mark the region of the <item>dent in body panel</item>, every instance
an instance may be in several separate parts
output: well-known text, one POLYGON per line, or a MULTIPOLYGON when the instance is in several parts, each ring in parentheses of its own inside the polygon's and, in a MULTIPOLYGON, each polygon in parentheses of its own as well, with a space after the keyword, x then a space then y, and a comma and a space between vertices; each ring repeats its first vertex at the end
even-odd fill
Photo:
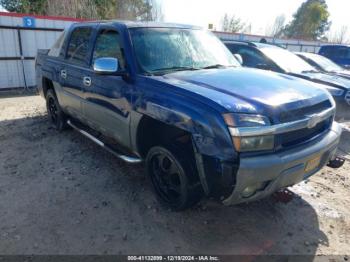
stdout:
POLYGON ((136 91, 134 106, 136 111, 141 114, 146 115, 154 119, 181 129, 190 133, 199 153, 207 155, 214 156, 223 159, 232 159, 235 155, 227 128, 219 112, 209 106, 205 106, 195 98, 185 97, 181 94, 176 86, 167 87, 167 83, 162 83, 162 92, 157 92, 157 82, 150 81, 152 85, 142 85, 142 92, 136 91))
POLYGON ((192 92, 209 99, 209 100, 221 106, 227 110, 231 112, 257 113, 257 109, 249 103, 243 100, 231 95, 223 95, 221 91, 215 89, 210 86, 206 86, 202 84, 198 86, 196 83, 189 81, 184 81, 173 77, 169 77, 165 76, 162 80, 169 84, 178 86, 192 92))

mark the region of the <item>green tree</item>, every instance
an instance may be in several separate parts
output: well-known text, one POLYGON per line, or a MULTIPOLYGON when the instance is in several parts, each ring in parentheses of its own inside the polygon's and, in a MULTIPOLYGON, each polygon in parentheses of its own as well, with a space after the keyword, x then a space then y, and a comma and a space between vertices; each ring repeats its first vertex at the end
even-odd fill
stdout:
POLYGON ((298 38, 310 40, 316 40, 324 38, 325 32, 329 30, 331 23, 329 20, 329 16, 328 7, 325 0, 308 0, 302 4, 294 15, 292 21, 287 25, 283 31, 283 34, 288 37, 294 38, 298 38))
POLYGON ((29 13, 38 14, 42 14, 45 10, 46 0, 0 0, 0 5, 1 5, 7 10, 11 12, 29 13))
POLYGON ((11 12, 21 12, 21 8, 22 1, 18 0, 0 0, 0 5, 8 11, 11 12))

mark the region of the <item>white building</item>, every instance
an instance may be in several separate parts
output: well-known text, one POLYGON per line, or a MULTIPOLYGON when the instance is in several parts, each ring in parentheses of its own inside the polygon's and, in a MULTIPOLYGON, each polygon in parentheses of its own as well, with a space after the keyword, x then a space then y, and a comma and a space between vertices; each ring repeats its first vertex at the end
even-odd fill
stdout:
POLYGON ((16 88, 33 87, 36 85, 35 80, 35 70, 34 65, 37 49, 45 49, 50 48, 64 28, 75 22, 80 20, 71 18, 57 17, 39 16, 5 12, 0 12, 0 90, 16 88))

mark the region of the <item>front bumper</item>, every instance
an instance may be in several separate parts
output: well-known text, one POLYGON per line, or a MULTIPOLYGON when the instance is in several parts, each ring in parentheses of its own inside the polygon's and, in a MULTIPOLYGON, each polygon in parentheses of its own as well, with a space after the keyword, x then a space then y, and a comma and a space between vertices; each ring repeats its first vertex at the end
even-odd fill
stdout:
POLYGON ((305 145, 283 152, 264 156, 246 157, 241 157, 239 168, 236 175, 236 183, 232 194, 227 198, 222 201, 226 205, 230 205, 257 200, 267 196, 277 191, 282 188, 294 185, 314 174, 327 164, 329 160, 334 157, 340 138, 342 130, 339 124, 334 122, 331 129, 327 134, 317 141, 310 145, 305 145), (251 196, 246 198, 242 196, 243 190, 249 187, 258 184, 265 185, 251 196), (321 155, 321 160, 319 165, 309 172, 305 172, 305 168, 307 163, 319 155, 321 155))

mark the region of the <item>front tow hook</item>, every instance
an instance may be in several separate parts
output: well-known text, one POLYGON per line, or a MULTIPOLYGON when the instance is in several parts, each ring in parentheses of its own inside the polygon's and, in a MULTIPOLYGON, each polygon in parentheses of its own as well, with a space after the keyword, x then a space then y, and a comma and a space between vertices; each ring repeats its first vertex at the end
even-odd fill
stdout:
POLYGON ((339 167, 343 166, 344 162, 345 162, 345 158, 344 158, 340 156, 336 156, 336 157, 328 162, 327 166, 333 168, 341 168, 339 167))

